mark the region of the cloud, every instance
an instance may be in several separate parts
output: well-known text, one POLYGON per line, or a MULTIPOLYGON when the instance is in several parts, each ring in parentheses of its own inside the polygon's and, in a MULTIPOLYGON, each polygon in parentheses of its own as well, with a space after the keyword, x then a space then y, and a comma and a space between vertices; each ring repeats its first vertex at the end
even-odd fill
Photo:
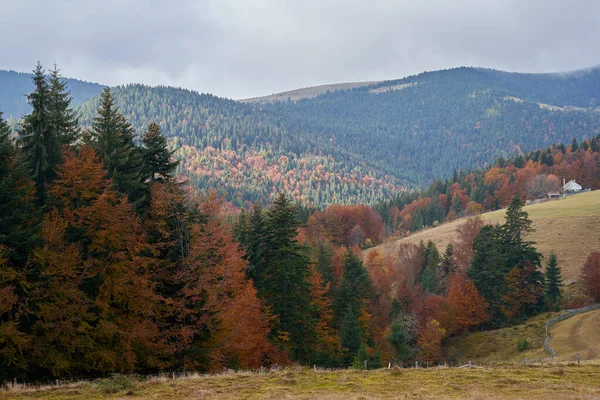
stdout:
POLYGON ((108 1, 28 0, 5 5, 0 16, 0 68, 30 70, 38 59, 48 66, 56 62, 65 75, 112 85, 134 82, 180 86, 228 97, 242 98, 325 83, 398 78, 423 71, 465 65, 481 66, 516 71, 539 72, 571 70, 600 64, 597 44, 600 37, 600 3, 593 0, 566 1, 544 0, 517 1, 513 0, 373 0, 369 1, 347 0, 200 0, 112 0, 108 1))

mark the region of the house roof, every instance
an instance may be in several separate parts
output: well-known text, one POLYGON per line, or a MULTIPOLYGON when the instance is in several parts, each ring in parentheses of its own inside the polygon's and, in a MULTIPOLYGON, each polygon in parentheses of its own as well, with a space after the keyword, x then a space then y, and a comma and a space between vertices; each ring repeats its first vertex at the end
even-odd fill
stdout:
POLYGON ((575 191, 582 190, 582 186, 578 184, 577 184, 575 180, 571 180, 563 186, 563 190, 568 191, 575 191))

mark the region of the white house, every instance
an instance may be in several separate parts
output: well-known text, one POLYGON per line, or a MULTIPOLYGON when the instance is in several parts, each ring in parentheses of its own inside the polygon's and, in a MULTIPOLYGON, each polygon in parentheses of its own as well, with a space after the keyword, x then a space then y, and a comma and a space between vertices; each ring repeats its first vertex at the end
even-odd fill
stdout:
POLYGON ((570 180, 568 183, 564 184, 563 188, 562 189, 565 194, 570 193, 577 193, 581 191, 583 189, 581 185, 577 184, 575 180, 570 180))

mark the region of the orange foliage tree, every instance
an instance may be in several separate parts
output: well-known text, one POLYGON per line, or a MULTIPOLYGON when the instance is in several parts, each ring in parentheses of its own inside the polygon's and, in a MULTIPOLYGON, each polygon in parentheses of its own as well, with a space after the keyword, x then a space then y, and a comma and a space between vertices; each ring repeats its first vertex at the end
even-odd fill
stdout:
POLYGON ((203 369, 217 370, 223 367, 238 368, 258 368, 265 360, 284 362, 267 339, 269 331, 269 320, 257 295, 256 289, 246 275, 247 263, 243 258, 243 253, 234 241, 231 233, 222 224, 217 216, 220 203, 211 195, 197 206, 198 220, 190 226, 190 250, 176 279, 183 286, 175 301, 182 338, 197 356, 184 358, 184 366, 203 369))
POLYGON ((459 274, 453 274, 450 279, 449 289, 448 290, 447 301, 452 318, 448 330, 452 333, 462 332, 472 326, 476 326, 485 322, 488 318, 486 311, 488 305, 484 298, 479 293, 473 282, 459 274))
POLYGON ((35 344, 31 355, 40 361, 40 366, 54 374, 80 370, 103 373, 156 368, 166 365, 163 358, 168 355, 165 344, 160 340, 153 309, 158 299, 153 292, 147 269, 148 260, 140 255, 146 247, 140 222, 126 198, 120 198, 111 188, 106 173, 94 152, 88 147, 83 147, 78 153, 68 149, 64 154, 64 163, 57 172, 58 177, 48 189, 55 208, 46 215, 43 232, 44 246, 34 253, 34 259, 41 271, 41 279, 34 291, 38 322, 34 328, 35 344))

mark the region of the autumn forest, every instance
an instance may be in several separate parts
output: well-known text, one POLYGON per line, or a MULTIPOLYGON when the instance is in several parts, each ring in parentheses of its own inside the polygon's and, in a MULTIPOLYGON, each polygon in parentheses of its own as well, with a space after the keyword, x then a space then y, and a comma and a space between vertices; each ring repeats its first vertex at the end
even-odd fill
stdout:
MULTIPOLYGON (((435 363, 443 359, 444 340, 465 332, 513 326, 537 314, 572 307, 564 300, 560 261, 554 254, 544 259, 528 236, 533 226, 524 207, 526 201, 540 199, 562 187, 562 178, 574 179, 585 188, 600 189, 600 134, 589 128, 598 116, 573 117, 537 107, 529 130, 543 141, 573 133, 568 141, 526 151, 504 152, 492 162, 476 159, 455 166, 453 173, 437 174, 456 161, 431 140, 435 155, 418 162, 419 153, 400 161, 383 147, 363 150, 372 161, 380 151, 382 162, 353 163, 356 153, 332 148, 335 157, 301 152, 321 144, 317 134, 306 141, 288 141, 291 126, 312 133, 327 121, 332 126, 345 124, 340 118, 331 120, 320 111, 330 106, 338 116, 351 111, 337 108, 333 100, 352 93, 325 94, 317 103, 301 102, 299 107, 309 109, 313 118, 301 120, 291 103, 264 105, 260 117, 249 119, 243 106, 206 97, 204 106, 194 110, 160 108, 160 122, 132 117, 135 109, 153 108, 152 95, 142 96, 145 87, 130 88, 126 112, 119 107, 126 89, 103 88, 98 98, 76 110, 67 83, 56 68, 47 73, 39 63, 33 74, 33 90, 27 97, 30 109, 20 120, 8 122, 0 116, 0 382, 16 379, 30 381, 102 377, 115 373, 151 373, 186 370, 205 372, 296 364, 337 368, 377 368, 389 362, 401 364, 417 359, 435 363), (386 254, 375 247, 391 236, 400 237, 462 217, 457 240, 441 251, 433 243, 401 244, 386 254), (276 164, 302 166, 294 174, 273 172, 261 178, 272 154, 268 147, 258 151, 251 143, 266 138, 303 157, 279 157, 276 164), (478 214, 506 207, 504 223, 486 226, 478 214), (187 124, 203 119, 206 135, 187 124), (404 173, 393 175, 393 164, 405 163, 404 173), (212 101, 220 111, 205 119, 212 101), (223 134, 218 124, 223 122, 234 135, 223 134), (207 174, 184 174, 184 170, 208 170, 207 174), (247 153, 243 159, 236 158, 239 148, 247 153), (418 163, 430 163, 422 172, 418 163)), ((600 300, 600 255, 592 252, 587 263, 584 304, 600 300)), ((500 103, 483 90, 474 95, 488 100, 483 111, 507 113, 520 103, 512 101, 500 103)), ((481 157, 486 145, 480 141, 473 152, 455 157, 481 157)), ((397 140, 414 147, 412 131, 397 140)), ((517 116, 503 119, 514 126, 525 123, 517 116)), ((376 126, 373 135, 383 135, 387 127, 376 126)), ((500 123, 488 120, 491 133, 500 123)), ((426 85, 444 85, 434 77, 426 85)))

